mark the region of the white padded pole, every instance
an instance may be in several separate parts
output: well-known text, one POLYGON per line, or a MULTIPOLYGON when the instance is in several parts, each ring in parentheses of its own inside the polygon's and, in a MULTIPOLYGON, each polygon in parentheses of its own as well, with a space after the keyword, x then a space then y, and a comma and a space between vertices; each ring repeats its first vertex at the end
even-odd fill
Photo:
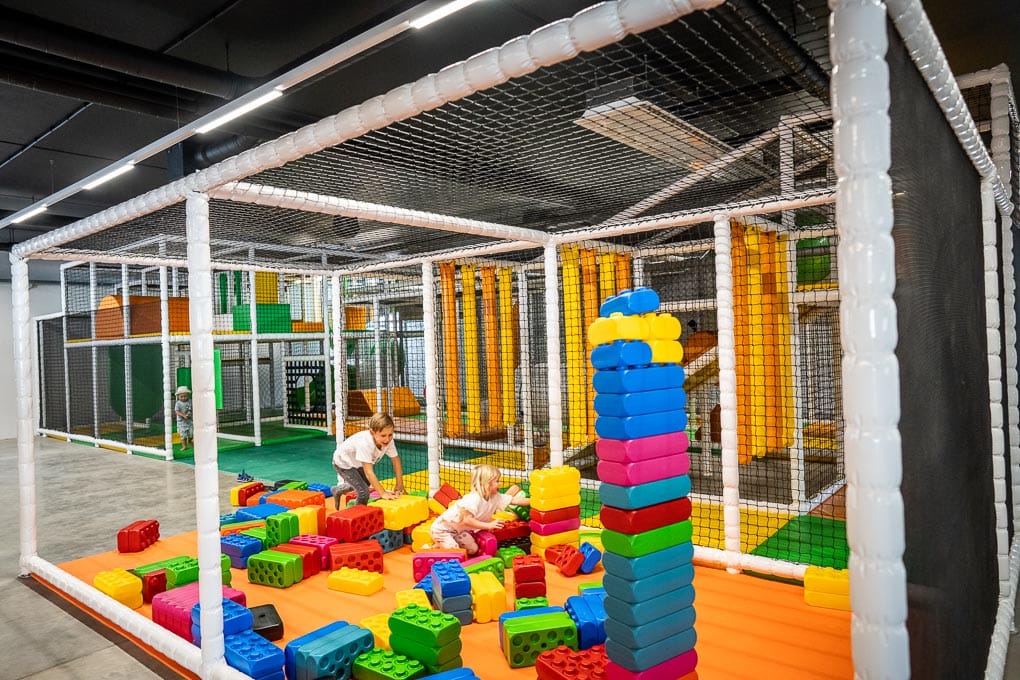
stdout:
MULTIPOLYGON (((334 310, 328 306, 329 298, 328 294, 330 278, 324 275, 319 278, 320 286, 320 307, 323 326, 322 344, 323 352, 327 358, 324 368, 327 378, 324 382, 326 397, 326 431, 330 432, 334 424, 335 400, 335 394, 333 381, 328 379, 329 374, 330 342, 332 330, 329 321, 334 317, 329 313, 334 310)), ((322 259, 323 267, 327 264, 325 255, 322 259)))
POLYGON ((166 267, 159 267, 160 295, 161 333, 161 350, 163 382, 164 440, 164 454, 167 461, 173 460, 173 434, 172 429, 174 417, 173 413, 175 400, 173 394, 175 389, 174 380, 171 374, 172 370, 170 356, 171 349, 169 323, 168 282, 168 272, 166 267))
POLYGON ((381 344, 381 328, 382 324, 381 313, 381 306, 379 298, 375 297, 373 301, 374 330, 373 334, 375 349, 375 381, 376 413, 383 413, 383 374, 382 363, 383 361, 381 344))
POLYGON ((436 293, 433 263, 427 262, 422 264, 423 337, 425 369, 426 432, 428 455, 427 462, 428 490, 431 494, 441 486, 440 474, 441 440, 440 426, 441 420, 439 401, 439 371, 437 358, 438 350, 436 315, 436 293))
MULTIPOLYGON (((93 346, 91 350, 91 358, 93 413, 93 437, 98 440, 100 436, 99 413, 98 368, 98 347, 93 346)), ((96 276, 96 268, 95 263, 89 263, 89 286, 90 304, 89 309, 91 338, 96 339, 96 317, 99 303, 96 276)))
POLYGON ((70 375, 68 345, 68 321, 66 275, 66 268, 62 266, 60 270, 61 302, 62 327, 63 341, 62 349, 63 355, 65 432, 71 433, 71 425, 70 406, 71 402, 70 383, 70 375))
POLYGON ((343 441, 344 437, 348 396, 347 385, 347 370, 346 341, 343 334, 345 323, 345 308, 343 304, 341 280, 338 275, 331 276, 332 298, 333 361, 333 380, 335 397, 335 438, 337 446, 343 441))
MULTIPOLYGON (((129 444, 133 443, 134 418, 133 413, 132 356, 131 345, 125 344, 123 348, 123 353, 125 409, 125 430, 126 442, 129 444)), ((121 264, 121 270, 123 337, 126 339, 131 337, 131 306, 129 269, 127 264, 121 264)))
POLYGON ((561 306, 559 296, 559 273, 558 250, 555 245, 549 244, 544 247, 545 305, 548 395, 548 407, 550 466, 555 467, 563 465, 563 431, 562 408, 561 350, 560 323, 561 306))
POLYGON ((528 471, 534 469, 535 440, 534 435, 534 420, 532 396, 531 359, 531 347, 529 286, 527 278, 527 269, 523 267, 517 267, 517 276, 519 317, 519 336, 520 350, 519 365, 520 369, 519 382, 521 389, 520 407, 522 415, 522 425, 525 467, 528 471))
POLYGON ((31 331, 28 268, 26 260, 10 255, 11 268, 14 380, 18 458, 19 520, 19 544, 20 552, 19 571, 23 576, 29 573, 29 560, 37 555, 37 513, 31 382, 32 368, 31 331))
POLYGON ((716 215, 714 223, 717 312, 717 351, 719 367, 719 384, 721 439, 721 458, 723 493, 724 546, 727 572, 738 573, 741 568, 738 441, 737 432, 737 404, 733 285, 730 218, 727 214, 716 215))
POLYGON ((837 220, 843 382, 842 392, 845 414, 846 501, 851 605, 851 638, 855 678, 907 679, 910 674, 909 646, 906 625, 907 606, 903 501, 899 488, 902 476, 902 455, 899 429, 900 403, 899 369, 895 351, 897 336, 897 314, 892 295, 895 285, 892 194, 888 169, 890 164, 889 77, 885 57, 887 46, 885 6, 878 0, 830 0, 830 48, 833 66, 832 83, 834 154, 837 183, 837 220))
POLYGON ((191 347, 196 507, 202 640, 202 658, 203 676, 224 659, 219 519, 219 491, 217 458, 213 326, 213 302, 209 239, 209 198, 201 193, 189 194, 186 204, 186 218, 188 241, 188 268, 189 312, 191 347))

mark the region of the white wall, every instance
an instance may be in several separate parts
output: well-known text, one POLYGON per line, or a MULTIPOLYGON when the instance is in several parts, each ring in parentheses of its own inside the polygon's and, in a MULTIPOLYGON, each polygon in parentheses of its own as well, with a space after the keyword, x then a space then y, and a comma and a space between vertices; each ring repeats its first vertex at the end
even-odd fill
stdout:
MULTIPOLYGON (((12 311, 12 290, 10 281, 0 281, 0 385, 8 387, 0 390, 0 439, 16 437, 15 416, 15 395, 12 387, 14 383, 13 341, 12 334, 13 315, 12 311)), ((46 282, 33 282, 30 291, 30 313, 32 317, 61 312, 60 283, 46 282)), ((33 390, 35 386, 35 365, 33 365, 33 390)))

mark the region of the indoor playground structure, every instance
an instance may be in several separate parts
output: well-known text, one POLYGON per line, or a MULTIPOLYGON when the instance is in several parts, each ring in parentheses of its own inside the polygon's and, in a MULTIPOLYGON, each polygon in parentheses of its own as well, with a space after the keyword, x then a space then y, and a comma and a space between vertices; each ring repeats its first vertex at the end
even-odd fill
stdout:
POLYGON ((197 537, 166 537, 135 551, 101 556, 103 591, 85 564, 56 565, 36 554, 32 475, 22 480, 22 567, 203 678, 328 677, 559 678, 588 663, 616 678, 759 677, 1001 677, 1020 564, 1013 536, 1020 462, 1012 235, 1020 130, 1008 73, 998 69, 954 80, 918 2, 766 2, 750 16, 747 2, 630 0, 600 4, 103 212, 16 246, 12 254, 21 468, 32 470, 34 433, 135 453, 175 458, 174 390, 187 384, 194 394, 197 537), (217 507, 217 455, 232 444, 263 446, 308 431, 334 444, 363 429, 376 411, 391 414, 408 493, 399 498, 333 512, 329 479, 251 480, 232 489, 232 512, 217 507), (428 521, 469 490, 470 471, 481 463, 497 467, 503 487, 519 482, 532 500, 480 540, 488 559, 431 552, 428 521), (62 260, 63 314, 35 319, 39 422, 31 421, 31 331, 26 260, 62 260), (258 667, 232 644, 252 629, 275 632, 246 639, 273 661, 258 667), (269 621, 247 620, 244 597, 276 603, 269 621), (378 675, 399 653, 416 661, 398 674, 378 675), (414 617, 438 621, 422 646, 414 617), (339 654, 350 661, 313 671, 314 661, 339 654), (549 650, 528 647, 532 635, 548 635, 549 650))

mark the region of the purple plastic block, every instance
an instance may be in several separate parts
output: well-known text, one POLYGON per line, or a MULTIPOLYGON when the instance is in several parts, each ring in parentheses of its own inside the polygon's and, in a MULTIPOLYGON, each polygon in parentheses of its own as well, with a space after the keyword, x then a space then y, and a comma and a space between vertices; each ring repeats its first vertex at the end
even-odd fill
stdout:
POLYGON ((533 520, 528 523, 533 533, 545 536, 577 529, 580 527, 580 517, 576 518, 566 519, 544 524, 533 520))
POLYGON ((622 486, 636 485, 688 474, 690 467, 690 459, 687 453, 634 463, 620 463, 608 461, 600 461, 597 466, 598 477, 601 481, 622 486))
POLYGON ((596 452, 600 460, 616 462, 639 462, 687 451, 689 444, 686 432, 671 432, 665 434, 635 439, 620 440, 616 439, 600 439, 595 442, 596 452))
POLYGON ((644 670, 636 672, 626 669, 610 660, 606 661, 605 670, 608 680, 675 680, 695 670, 697 663, 697 650, 691 649, 673 658, 644 670))
POLYGON ((337 538, 323 535, 303 534, 290 539, 289 543, 297 545, 302 545, 316 547, 320 550, 321 566, 321 570, 328 570, 330 565, 330 557, 329 546, 338 543, 337 538))

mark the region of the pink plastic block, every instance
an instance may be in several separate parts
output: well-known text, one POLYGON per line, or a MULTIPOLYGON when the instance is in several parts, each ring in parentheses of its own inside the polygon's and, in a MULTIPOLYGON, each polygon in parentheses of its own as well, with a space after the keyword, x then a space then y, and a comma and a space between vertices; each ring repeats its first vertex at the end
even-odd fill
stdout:
POLYGON ((690 468, 690 459, 687 453, 683 453, 664 458, 650 460, 634 463, 620 463, 608 461, 600 461, 597 466, 598 477, 603 482, 624 486, 629 486, 642 484, 687 474, 690 468))
POLYGON ((429 552, 416 554, 413 558, 412 566, 413 570, 413 577, 416 582, 420 580, 430 573, 431 568, 434 563, 444 561, 452 561, 463 562, 466 555, 462 552, 453 552, 431 551, 429 552))
POLYGON ((596 452, 600 460, 619 462, 639 462, 650 459, 686 452, 689 444, 686 432, 671 432, 664 434, 627 440, 613 439, 600 439, 596 441, 596 452))
MULTIPOLYGON (((193 642, 191 623, 191 610, 199 600, 199 585, 196 581, 186 585, 154 595, 152 599, 152 620, 167 629, 188 641, 193 642)), ((244 592, 222 585, 222 596, 246 607, 246 597, 244 592)))
POLYGON ((321 570, 327 570, 330 565, 330 557, 329 546, 338 543, 337 538, 323 535, 303 534, 290 539, 289 543, 300 545, 318 547, 320 554, 321 570))
POLYGON ((498 548, 498 541, 494 535, 488 531, 480 531, 475 533, 475 539, 482 554, 490 556, 495 555, 498 548))
POLYGON ((605 669, 608 680, 674 680, 682 677, 695 670, 697 663, 697 655, 696 650, 692 649, 671 659, 639 672, 633 672, 611 661, 607 661, 605 669))
POLYGON ((580 527, 580 517, 577 518, 567 519, 549 523, 541 523, 533 520, 529 522, 530 527, 533 532, 540 535, 545 536, 577 529, 580 527))

